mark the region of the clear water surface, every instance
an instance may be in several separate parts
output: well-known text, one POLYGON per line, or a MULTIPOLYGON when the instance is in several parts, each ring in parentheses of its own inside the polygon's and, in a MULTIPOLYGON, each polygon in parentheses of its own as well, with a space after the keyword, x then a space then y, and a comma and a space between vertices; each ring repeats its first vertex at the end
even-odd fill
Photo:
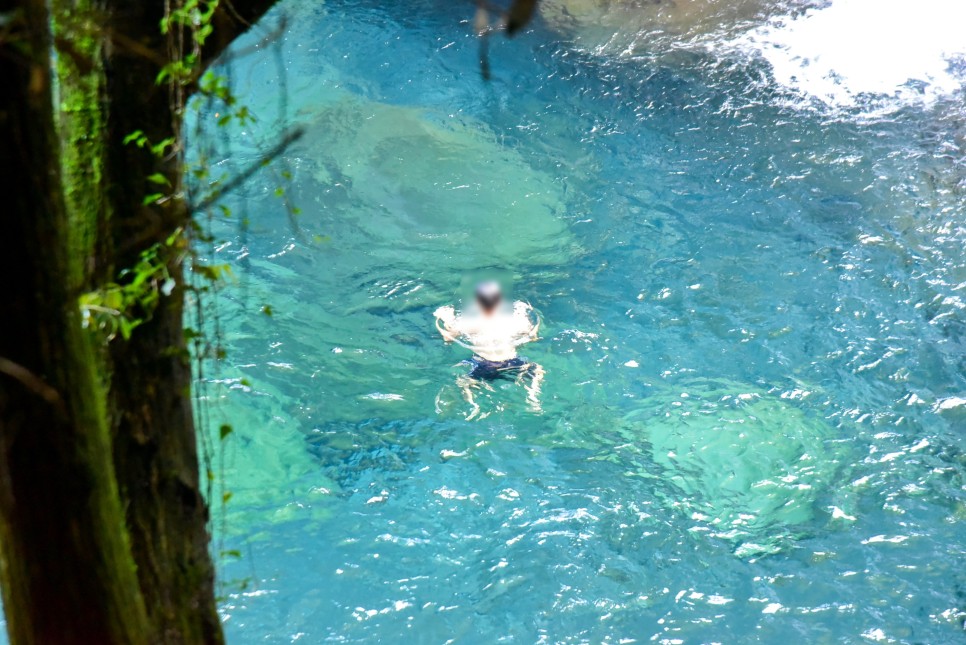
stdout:
POLYGON ((966 120, 962 37, 947 32, 956 3, 930 3, 886 42, 845 23, 872 5, 843 0, 809 10, 789 6, 750 26, 664 30, 628 12, 615 27, 552 8, 516 41, 492 40, 492 81, 479 78, 471 3, 350 1, 283 5, 235 47, 239 55, 221 67, 258 122, 217 128, 218 106, 201 107, 192 158, 207 157, 217 174, 246 168, 290 125, 303 125, 306 135, 226 201, 232 216, 213 218, 209 261, 230 264, 234 275, 206 316, 222 333, 228 357, 204 373, 212 434, 223 421, 236 430, 213 450, 217 493, 233 493, 216 517, 224 624, 231 642, 597 643, 884 642, 939 643, 962 641, 966 602, 966 301, 966 120), (466 350, 442 344, 431 323, 434 308, 458 301, 480 275, 496 276, 543 313, 545 334, 525 352, 547 370, 540 414, 527 410, 523 388, 509 380, 478 392, 483 418, 473 420, 456 384, 466 350), (840 41, 820 39, 830 23, 869 61, 903 47, 936 55, 869 86, 840 41), (926 41, 947 38, 935 52, 917 47, 914 30, 924 25, 926 41), (282 39, 262 42, 283 14, 288 19, 282 39), (302 213, 286 210, 278 187, 302 213))
MULTIPOLYGON (((218 548, 239 553, 222 558, 222 613, 231 642, 780 642, 951 642, 964 639, 966 518, 964 431, 966 427, 966 183, 962 58, 948 52, 892 91, 862 84, 869 67, 847 67, 843 52, 810 37, 809 25, 835 24, 851 16, 841 2, 736 30, 694 30, 680 37, 628 20, 617 28, 541 19, 519 40, 492 42, 493 81, 480 80, 469 3, 413 2, 401 6, 361 1, 284 5, 237 49, 259 42, 283 13, 289 17, 284 38, 221 67, 259 121, 243 127, 215 128, 215 108, 203 109, 193 149, 233 172, 256 160, 287 125, 303 125, 305 136, 227 201, 233 216, 213 220, 212 261, 230 263, 237 278, 221 291, 216 312, 229 357, 206 374, 212 428, 227 420, 236 430, 214 455, 231 500, 218 518, 218 548), (478 392, 483 418, 473 420, 456 384, 466 350, 442 344, 431 323, 434 308, 460 299, 482 275, 495 275, 542 312, 546 333, 525 352, 547 370, 540 414, 527 410, 523 388, 508 381, 478 392), (278 186, 302 213, 290 213, 275 193, 278 186)), ((892 55, 874 36, 864 46, 865 56, 892 55)), ((943 5, 922 22, 942 34, 943 5)))

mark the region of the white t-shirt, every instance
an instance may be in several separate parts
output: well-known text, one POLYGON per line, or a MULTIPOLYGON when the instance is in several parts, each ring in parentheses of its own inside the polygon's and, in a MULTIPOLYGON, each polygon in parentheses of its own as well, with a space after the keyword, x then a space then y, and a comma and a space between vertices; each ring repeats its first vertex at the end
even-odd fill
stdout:
POLYGON ((503 307, 489 314, 484 313, 476 308, 457 314, 453 306, 440 307, 435 313, 438 328, 445 339, 455 341, 471 350, 481 358, 491 361, 505 361, 517 357, 516 347, 536 338, 539 324, 532 321, 530 314, 532 307, 527 303, 517 300, 512 307, 503 307))

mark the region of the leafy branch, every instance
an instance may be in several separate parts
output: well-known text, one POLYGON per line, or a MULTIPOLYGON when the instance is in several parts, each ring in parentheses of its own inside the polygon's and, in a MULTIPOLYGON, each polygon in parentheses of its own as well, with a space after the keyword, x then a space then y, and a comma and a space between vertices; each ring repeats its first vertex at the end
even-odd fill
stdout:
POLYGON ((121 271, 116 282, 111 282, 82 295, 79 300, 83 326, 101 333, 108 342, 120 335, 125 340, 129 339, 134 329, 151 318, 162 296, 170 295, 176 285, 169 272, 167 258, 170 254, 164 251, 183 245, 181 228, 162 243, 156 243, 141 253, 138 262, 132 267, 121 271))

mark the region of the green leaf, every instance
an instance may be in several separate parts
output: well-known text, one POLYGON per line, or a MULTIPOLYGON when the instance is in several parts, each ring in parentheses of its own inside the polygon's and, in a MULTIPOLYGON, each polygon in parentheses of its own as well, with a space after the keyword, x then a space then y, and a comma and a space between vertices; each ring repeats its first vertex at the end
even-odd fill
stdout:
POLYGON ((205 265, 197 263, 193 265, 193 270, 203 277, 213 282, 216 282, 224 278, 233 277, 233 273, 230 265, 226 264, 212 265, 205 265))
POLYGON ((123 144, 126 145, 134 141, 135 141, 144 136, 143 130, 137 130, 126 136, 123 140, 123 144))
POLYGON ((254 122, 254 117, 250 113, 246 106, 241 106, 237 111, 235 115, 239 122, 243 124, 247 121, 251 121, 254 122))
POLYGON ((124 340, 129 340, 132 332, 136 325, 136 324, 122 316, 118 318, 119 329, 124 340))
POLYGON ((164 193, 155 193, 146 196, 141 203, 146 206, 155 203, 164 197, 164 193))
POLYGON ((233 493, 229 492, 225 492, 222 496, 222 500, 223 504, 228 502, 231 498, 233 493))
POLYGON ((175 139, 172 136, 163 140, 157 144, 151 146, 151 151, 154 155, 159 157, 164 154, 166 149, 171 146, 175 143, 175 139))
POLYGON ((198 44, 203 45, 208 36, 210 36, 213 30, 213 26, 210 24, 205 24, 200 27, 195 33, 195 39, 198 44))
POLYGON ((170 186, 170 182, 166 176, 161 173, 155 173, 146 177, 150 182, 161 185, 170 186))
POLYGON ((219 429, 220 440, 223 440, 229 435, 233 432, 233 427, 228 424, 222 424, 219 429))
POLYGON ((264 305, 262 308, 262 313, 269 317, 273 316, 273 310, 271 306, 269 305, 264 305))
POLYGON ((102 306, 116 310, 124 309, 123 294, 122 290, 116 285, 111 285, 101 296, 102 306))

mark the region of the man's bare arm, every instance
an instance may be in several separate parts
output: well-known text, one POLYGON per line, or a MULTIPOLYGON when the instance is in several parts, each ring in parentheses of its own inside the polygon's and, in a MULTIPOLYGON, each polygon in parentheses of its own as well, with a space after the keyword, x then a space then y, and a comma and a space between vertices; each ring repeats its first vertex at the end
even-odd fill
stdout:
POLYGON ((539 316, 534 312, 532 307, 529 303, 521 301, 517 301, 514 305, 515 314, 525 321, 525 332, 527 337, 527 341, 538 339, 539 330, 541 323, 539 316))

